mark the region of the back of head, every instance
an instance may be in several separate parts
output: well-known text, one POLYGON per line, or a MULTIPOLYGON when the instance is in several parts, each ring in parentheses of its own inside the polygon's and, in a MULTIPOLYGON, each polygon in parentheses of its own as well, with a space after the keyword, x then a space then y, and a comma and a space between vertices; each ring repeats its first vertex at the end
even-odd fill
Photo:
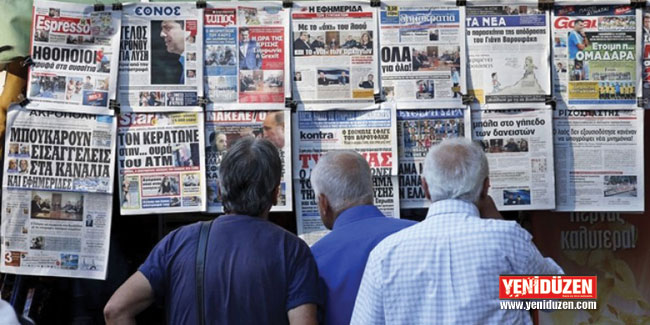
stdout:
POLYGON ((449 138, 436 145, 431 147, 426 157, 422 174, 427 183, 432 202, 448 199, 457 199, 473 203, 478 202, 485 180, 488 176, 489 170, 487 159, 481 147, 469 139, 465 138, 449 138))
POLYGON ((219 170, 223 205, 226 213, 254 216, 263 216, 274 203, 275 198, 274 191, 280 184, 282 164, 277 148, 268 140, 250 137, 245 137, 234 143, 222 159, 219 170))
POLYGON ((370 168, 367 162, 359 153, 352 151, 331 151, 321 157, 311 173, 311 183, 317 198, 320 194, 324 194, 327 198, 333 211, 337 215, 344 210, 354 206, 373 203, 373 193, 372 178, 370 168))

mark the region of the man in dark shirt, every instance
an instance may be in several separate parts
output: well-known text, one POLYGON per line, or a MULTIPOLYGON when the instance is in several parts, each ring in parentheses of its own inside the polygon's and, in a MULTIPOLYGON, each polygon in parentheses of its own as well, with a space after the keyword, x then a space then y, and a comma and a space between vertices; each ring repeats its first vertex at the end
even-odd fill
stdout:
POLYGON ((369 165, 361 155, 353 151, 331 151, 320 158, 311 175, 311 182, 316 195, 316 200, 321 218, 325 226, 332 231, 311 247, 318 266, 320 277, 326 289, 325 324, 349 324, 355 300, 366 262, 371 250, 385 237, 415 223, 416 222, 385 217, 381 211, 373 205, 373 191, 371 171, 369 165))
POLYGON ((362 81, 360 82, 358 86, 361 88, 367 89, 371 89, 374 88, 374 78, 373 74, 368 74, 367 79, 368 80, 362 81))
MULTIPOLYGON (((205 260, 204 295, 206 318, 207 324, 316 324, 316 305, 320 303, 317 269, 312 255, 307 245, 294 235, 267 221, 271 206, 277 203, 282 167, 282 163, 277 148, 269 140, 244 137, 231 146, 221 162, 220 170, 223 205, 226 214, 213 221, 209 234, 207 252, 205 260)), ((195 269, 200 223, 195 223, 176 230, 168 235, 155 247, 139 270, 116 291, 105 307, 104 314, 108 324, 135 323, 135 316, 156 300, 165 303, 168 324, 198 324, 198 315, 195 269)))

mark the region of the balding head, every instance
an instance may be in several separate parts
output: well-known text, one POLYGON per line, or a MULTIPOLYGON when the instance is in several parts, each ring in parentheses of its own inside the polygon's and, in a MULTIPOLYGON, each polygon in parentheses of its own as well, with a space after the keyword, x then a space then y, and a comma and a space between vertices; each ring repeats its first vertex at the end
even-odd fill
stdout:
POLYGON ((433 202, 448 199, 456 199, 474 203, 478 203, 489 173, 489 169, 487 159, 481 147, 467 138, 447 138, 437 145, 431 147, 426 157, 422 174, 424 180, 423 185, 425 192, 429 194, 429 199, 433 202))
POLYGON ((373 200, 373 195, 372 178, 370 168, 365 159, 359 153, 352 151, 332 151, 321 157, 311 173, 311 183, 318 201, 320 214, 326 227, 331 229, 336 218, 343 211, 349 208, 360 205, 372 204, 373 200))

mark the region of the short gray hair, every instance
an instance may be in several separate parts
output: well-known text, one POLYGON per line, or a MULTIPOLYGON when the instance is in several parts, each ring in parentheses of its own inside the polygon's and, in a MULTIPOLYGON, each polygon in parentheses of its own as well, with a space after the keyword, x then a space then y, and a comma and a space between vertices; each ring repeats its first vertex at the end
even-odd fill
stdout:
POLYGON ((249 137, 244 137, 235 142, 222 159, 219 169, 220 182, 224 212, 254 216, 261 216, 273 203, 273 192, 280 184, 282 168, 282 162, 277 148, 268 140, 249 137))
POLYGON ((347 150, 345 151, 331 151, 320 157, 318 162, 311 172, 311 184, 317 198, 320 194, 324 194, 327 198, 333 211, 337 214, 348 208, 359 205, 368 204, 372 204, 373 200, 373 186, 370 168, 366 160, 357 152, 347 150))
POLYGON ((436 145, 431 147, 425 159, 422 175, 427 183, 432 202, 448 199, 456 199, 474 203, 478 202, 482 190, 483 184, 489 173, 488 161, 484 152, 479 145, 467 138, 449 138, 436 145))

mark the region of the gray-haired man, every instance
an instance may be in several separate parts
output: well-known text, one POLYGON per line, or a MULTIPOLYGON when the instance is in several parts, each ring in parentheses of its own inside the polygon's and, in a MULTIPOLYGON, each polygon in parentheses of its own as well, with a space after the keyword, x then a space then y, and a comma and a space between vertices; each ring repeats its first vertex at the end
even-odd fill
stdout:
POLYGON ((385 237, 413 224, 413 221, 386 218, 373 204, 373 186, 370 167, 361 155, 353 151, 332 151, 321 157, 311 174, 311 181, 317 200, 319 212, 324 224, 331 232, 311 247, 318 266, 320 276, 326 289, 325 324, 348 324, 363 271, 370 251, 385 237))

